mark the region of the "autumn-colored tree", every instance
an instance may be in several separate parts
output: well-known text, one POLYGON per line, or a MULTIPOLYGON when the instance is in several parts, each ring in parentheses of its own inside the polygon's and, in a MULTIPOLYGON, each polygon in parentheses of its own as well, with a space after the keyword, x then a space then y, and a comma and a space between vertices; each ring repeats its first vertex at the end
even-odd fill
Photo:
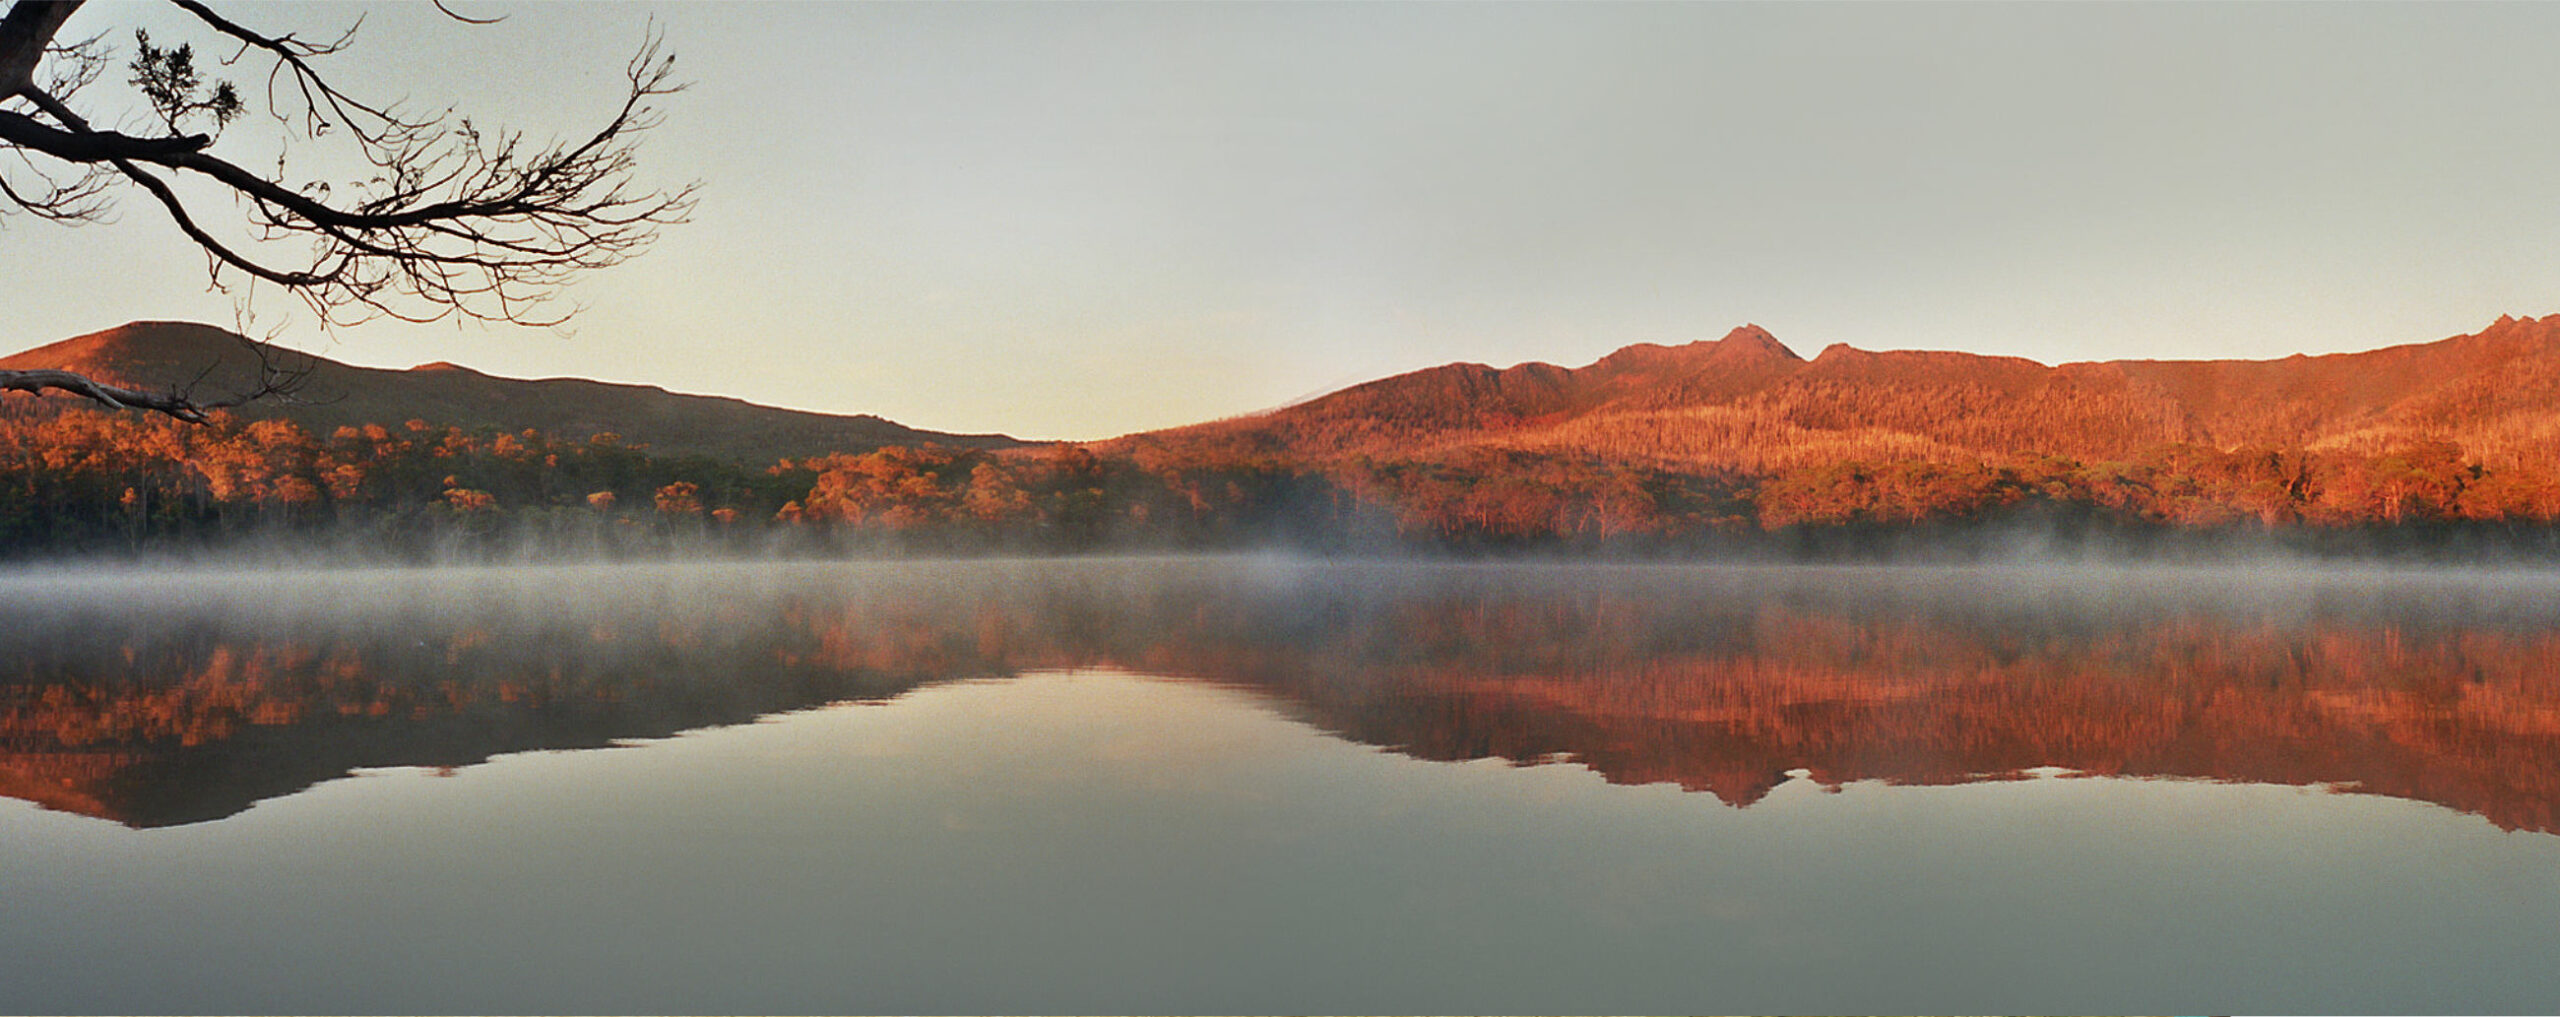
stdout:
POLYGON ((653 500, 656 511, 665 516, 687 517, 700 515, 704 509, 699 499, 700 485, 689 481, 677 481, 656 489, 653 500))

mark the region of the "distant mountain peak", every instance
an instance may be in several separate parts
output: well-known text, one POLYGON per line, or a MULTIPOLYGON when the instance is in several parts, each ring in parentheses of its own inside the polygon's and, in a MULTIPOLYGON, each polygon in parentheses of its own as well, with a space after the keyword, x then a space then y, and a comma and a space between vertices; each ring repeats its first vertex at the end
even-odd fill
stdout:
POLYGON ((156 389, 189 378, 210 364, 249 364, 255 360, 243 338, 212 325, 165 321, 137 321, 41 346, 0 359, 0 366, 15 368, 54 368, 79 372, 109 383, 156 389))
POLYGON ((1801 357, 1782 343, 1770 332, 1758 325, 1747 323, 1733 329, 1715 344, 1719 351, 1732 351, 1769 356, 1792 361, 1802 361, 1801 357))
POLYGON ((1801 362, 1802 358, 1757 324, 1746 324, 1733 329, 1720 339, 1694 341, 1675 346, 1646 342, 1632 343, 1605 356, 1591 366, 1605 370, 1641 370, 1648 371, 1771 362, 1801 362))

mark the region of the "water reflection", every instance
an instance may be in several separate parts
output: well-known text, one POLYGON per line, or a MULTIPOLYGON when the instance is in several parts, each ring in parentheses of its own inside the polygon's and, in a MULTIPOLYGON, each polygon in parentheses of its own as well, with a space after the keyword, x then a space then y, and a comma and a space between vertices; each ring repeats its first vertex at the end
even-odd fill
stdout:
POLYGON ((1861 780, 1935 784, 2011 778, 2036 770, 2334 787, 2436 803, 2514 830, 2560 832, 2560 614, 2539 577, 2257 572, 2112 572, 1334 564, 1223 560, 650 567, 152 579, 8 580, 0 636, 0 794, 144 828, 214 820, 362 767, 467 765, 504 752, 599 747, 827 703, 887 699, 932 682, 1104 666, 1240 686, 1321 730, 1423 759, 1580 763, 1619 783, 1671 783, 1746 807, 1798 771, 1830 787, 1861 780))

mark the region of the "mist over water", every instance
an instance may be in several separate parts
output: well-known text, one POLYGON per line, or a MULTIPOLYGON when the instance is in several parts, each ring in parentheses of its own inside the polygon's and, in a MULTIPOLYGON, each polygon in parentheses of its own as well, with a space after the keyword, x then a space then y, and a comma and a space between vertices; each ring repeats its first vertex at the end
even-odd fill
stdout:
POLYGON ((0 1000, 19 1010, 1609 1011, 1614 1010, 2522 1010, 2560 989, 2540 956, 2560 917, 2560 579, 2534 571, 2282 567, 1770 566, 1372 561, 1238 557, 659 564, 356 570, 16 572, 0 578, 0 796, 0 1000))

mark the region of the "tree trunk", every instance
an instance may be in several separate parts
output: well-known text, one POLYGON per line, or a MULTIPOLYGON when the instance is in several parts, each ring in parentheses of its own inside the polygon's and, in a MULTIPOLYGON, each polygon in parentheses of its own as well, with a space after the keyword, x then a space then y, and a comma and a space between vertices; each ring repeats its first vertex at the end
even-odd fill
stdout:
POLYGON ((0 20, 0 97, 13 96, 33 87, 35 70, 64 21, 81 6, 83 0, 18 0, 0 20))

